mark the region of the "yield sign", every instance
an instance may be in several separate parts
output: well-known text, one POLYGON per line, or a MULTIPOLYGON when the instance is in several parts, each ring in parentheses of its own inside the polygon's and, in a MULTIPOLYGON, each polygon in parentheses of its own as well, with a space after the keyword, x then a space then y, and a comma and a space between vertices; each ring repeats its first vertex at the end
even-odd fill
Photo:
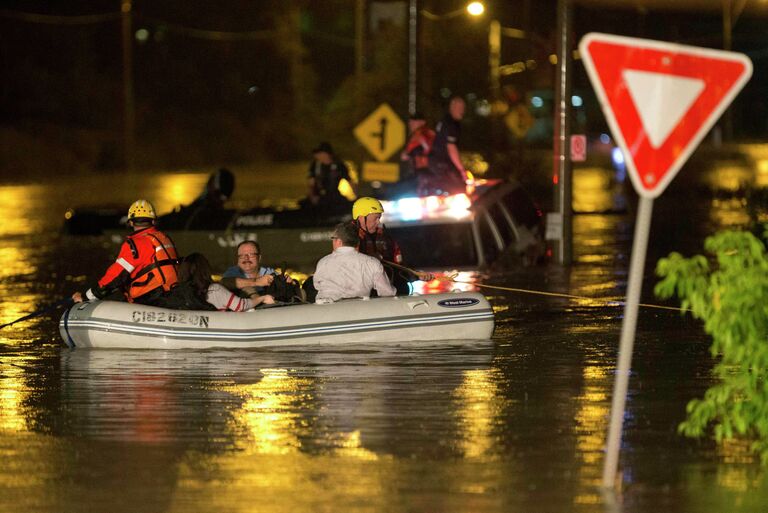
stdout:
POLYGON ((591 32, 580 41, 579 50, 613 135, 624 153, 631 179, 638 194, 652 199, 660 195, 700 142, 751 76, 753 63, 743 54, 591 32))

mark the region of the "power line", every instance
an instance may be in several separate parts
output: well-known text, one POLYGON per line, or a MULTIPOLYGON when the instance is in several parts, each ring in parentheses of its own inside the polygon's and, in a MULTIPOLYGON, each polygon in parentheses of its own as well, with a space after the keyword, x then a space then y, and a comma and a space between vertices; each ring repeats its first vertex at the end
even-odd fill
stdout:
POLYGON ((137 15, 143 21, 157 25, 170 32, 194 38, 219 41, 264 40, 274 38, 276 34, 275 30, 268 29, 249 31, 223 31, 194 28, 168 22, 155 18, 137 15))
MULTIPOLYGON (((136 17, 145 22, 160 26, 166 31, 194 38, 218 41, 265 40, 275 37, 275 30, 235 31, 224 31, 195 28, 187 26, 137 14, 136 17)), ((67 16, 57 15, 49 15, 0 9, 0 16, 7 18, 30 23, 53 25, 81 25, 101 23, 119 20, 121 16, 121 12, 114 12, 90 15, 71 15, 67 16)))
POLYGON ((120 20, 121 12, 116 12, 88 15, 74 15, 70 16, 50 15, 0 9, 0 16, 25 22, 32 23, 55 25, 80 25, 101 23, 111 21, 120 20))

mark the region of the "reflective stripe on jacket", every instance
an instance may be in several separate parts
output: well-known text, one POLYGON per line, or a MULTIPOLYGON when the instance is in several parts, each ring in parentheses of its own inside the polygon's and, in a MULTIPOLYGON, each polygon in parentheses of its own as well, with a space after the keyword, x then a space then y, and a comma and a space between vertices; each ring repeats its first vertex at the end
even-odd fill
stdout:
POLYGON ((109 268, 98 284, 100 288, 108 288, 125 273, 129 275, 124 291, 128 301, 133 301, 161 287, 164 291, 168 291, 178 283, 177 270, 178 260, 176 250, 172 240, 153 226, 148 228, 138 231, 127 237, 114 264, 109 268))

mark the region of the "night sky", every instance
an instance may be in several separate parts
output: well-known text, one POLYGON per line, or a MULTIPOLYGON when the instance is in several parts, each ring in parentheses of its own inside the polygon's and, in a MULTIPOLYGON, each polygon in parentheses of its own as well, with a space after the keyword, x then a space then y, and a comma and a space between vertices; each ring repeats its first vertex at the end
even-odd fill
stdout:
MULTIPOLYGON (((362 78, 355 77, 355 0, 300 1, 248 0, 162 2, 132 1, 132 82, 139 167, 249 162, 258 159, 302 159, 318 140, 328 139, 353 159, 359 150, 350 132, 363 116, 385 101, 405 118, 407 107, 407 37, 403 2, 369 2, 362 78)), ((3 73, 1 106, 3 146, 34 151, 42 163, 48 153, 72 169, 120 169, 122 121, 124 109, 120 0, 77 0, 62 2, 4 1, 0 7, 0 51, 3 73)), ((529 101, 532 95, 551 93, 555 69, 547 60, 556 48, 556 1, 489 2, 486 14, 478 20, 462 15, 439 21, 421 19, 420 107, 433 121, 441 115, 446 95, 456 92, 466 95, 471 106, 465 148, 490 154, 501 148, 489 148, 488 121, 480 108, 488 98, 488 22, 493 16, 504 26, 522 29, 532 36, 527 40, 502 39, 502 65, 535 60, 536 68, 503 77, 503 98, 510 104, 529 101)), ((611 10, 588 3, 574 7, 574 47, 583 33, 597 31, 717 48, 723 48, 720 12, 611 10)), ((744 11, 733 27, 733 49, 747 53, 754 61, 755 75, 733 105, 735 138, 754 140, 768 134, 765 63, 768 54, 767 11, 744 11)), ((581 64, 575 63, 573 89, 586 97, 586 133, 605 129, 581 64)), ((423 1, 423 8, 437 15, 462 8, 463 2, 423 1)), ((1 163, 4 175, 25 160, 22 154, 7 150, 1 163)))

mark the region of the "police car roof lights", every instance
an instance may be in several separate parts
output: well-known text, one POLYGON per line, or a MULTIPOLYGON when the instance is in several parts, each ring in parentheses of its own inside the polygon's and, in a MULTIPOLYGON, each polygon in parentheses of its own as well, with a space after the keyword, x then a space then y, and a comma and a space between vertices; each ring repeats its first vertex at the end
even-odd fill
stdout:
POLYGON ((382 201, 384 209, 383 222, 392 221, 399 221, 403 222, 447 218, 458 220, 469 218, 472 202, 467 194, 462 193, 448 196, 404 197, 396 200, 382 201))

